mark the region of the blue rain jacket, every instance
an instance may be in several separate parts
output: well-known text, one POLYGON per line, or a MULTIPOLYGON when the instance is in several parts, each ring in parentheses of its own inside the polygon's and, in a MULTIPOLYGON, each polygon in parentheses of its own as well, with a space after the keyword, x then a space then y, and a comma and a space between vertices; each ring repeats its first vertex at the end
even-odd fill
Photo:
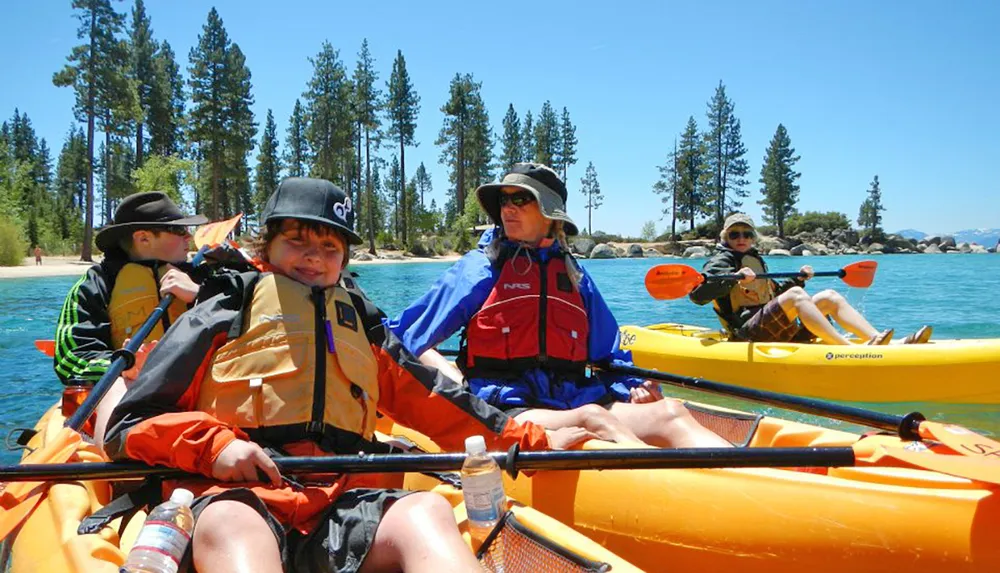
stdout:
MULTIPOLYGON (((501 268, 493 266, 483 250, 492 239, 494 230, 487 230, 480 239, 477 250, 468 253, 447 271, 427 293, 387 324, 411 352, 418 355, 446 340, 465 327, 486 301, 499 277, 501 268)), ((537 407, 562 410, 575 408, 592 403, 629 400, 629 389, 643 383, 641 378, 605 372, 579 380, 537 367, 503 379, 473 378, 467 381, 472 392, 482 399, 500 408, 537 407)), ((619 348, 619 326, 589 274, 584 269, 579 288, 587 313, 589 325, 588 361, 631 365, 631 353, 619 348)), ((565 254, 556 244, 545 248, 529 250, 535 261, 545 261, 565 254)))

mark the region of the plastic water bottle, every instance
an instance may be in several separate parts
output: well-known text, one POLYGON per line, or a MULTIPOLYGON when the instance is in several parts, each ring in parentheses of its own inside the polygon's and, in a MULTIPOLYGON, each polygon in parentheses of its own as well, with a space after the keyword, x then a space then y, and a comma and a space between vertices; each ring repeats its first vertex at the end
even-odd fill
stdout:
POLYGON ((461 472, 462 489, 472 537, 480 543, 486 538, 506 511, 506 496, 504 491, 501 471, 497 463, 486 452, 484 436, 475 435, 467 438, 465 442, 467 456, 463 464, 461 472))
POLYGON ((153 509, 148 516, 124 564, 120 569, 120 573, 176 573, 190 541, 194 526, 194 519, 190 506, 193 500, 192 491, 180 488, 173 491, 169 500, 162 503, 153 509))

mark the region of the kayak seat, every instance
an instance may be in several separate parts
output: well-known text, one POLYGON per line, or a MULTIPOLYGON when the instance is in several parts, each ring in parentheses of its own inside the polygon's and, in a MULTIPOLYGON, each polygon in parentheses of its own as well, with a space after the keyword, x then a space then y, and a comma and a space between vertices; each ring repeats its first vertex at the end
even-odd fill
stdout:
POLYGON ((601 573, 611 571, 611 566, 607 563, 591 560, 577 554, 536 533, 518 521, 514 512, 507 512, 490 534, 484 540, 476 555, 485 571, 512 573, 556 572, 565 573, 585 572, 601 573))
POLYGON ((759 414, 732 412, 717 410, 684 401, 684 405, 695 419, 703 426, 719 435, 737 447, 746 447, 754 435, 763 416, 759 414))

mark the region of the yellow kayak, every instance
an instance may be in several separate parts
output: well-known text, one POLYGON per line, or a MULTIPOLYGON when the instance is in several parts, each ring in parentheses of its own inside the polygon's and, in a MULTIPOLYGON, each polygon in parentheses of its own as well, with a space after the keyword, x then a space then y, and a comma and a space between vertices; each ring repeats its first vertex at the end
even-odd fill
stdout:
MULTIPOLYGON (((117 573, 137 535, 145 516, 142 511, 122 528, 119 518, 95 534, 80 535, 76 532, 82 520, 108 503, 111 498, 111 483, 107 481, 79 481, 53 484, 36 509, 0 550, 0 571, 15 573, 117 573)), ((480 561, 485 571, 533 573, 539 571, 575 572, 604 571, 631 573, 640 570, 580 533, 533 508, 510 501, 510 511, 498 533, 484 549, 470 537, 461 491, 452 486, 436 482, 422 482, 420 489, 432 490, 443 495, 454 507, 456 521, 470 547, 481 550, 480 561)), ((65 420, 55 406, 35 425, 38 432, 28 445, 33 448, 41 446, 58 433, 65 420)), ((98 462, 107 461, 94 445, 82 444, 77 452, 78 461, 98 462)), ((386 487, 402 487, 405 480, 413 480, 412 476, 396 475, 395 482, 386 487)))
MULTIPOLYGON (((647 571, 832 572, 1000 572, 1000 544, 995 541, 1000 525, 1000 491, 994 486, 928 471, 898 467, 846 467, 803 471, 774 469, 687 469, 607 471, 539 471, 532 477, 504 478, 509 496, 567 524, 647 571)), ((770 417, 764 417, 689 403, 688 407, 700 422, 735 443, 756 447, 810 447, 849 446, 861 439, 858 435, 770 417)), ((398 424, 386 433, 409 439, 429 452, 437 449, 428 438, 398 424)), ((433 486, 434 481, 419 475, 407 475, 406 487, 414 490, 433 486)), ((889 446, 902 446, 898 437, 876 436, 863 439, 889 446)), ((592 441, 584 449, 620 447, 606 442, 592 441)))
POLYGON ((729 342, 718 330, 677 324, 658 324, 646 327, 626 326, 621 327, 621 346, 631 351, 635 366, 759 389, 821 399, 872 403, 929 402, 952 404, 1000 404, 1000 386, 995 377, 1000 369, 1000 339, 941 340, 925 344, 872 346, 837 346, 820 344, 729 342))

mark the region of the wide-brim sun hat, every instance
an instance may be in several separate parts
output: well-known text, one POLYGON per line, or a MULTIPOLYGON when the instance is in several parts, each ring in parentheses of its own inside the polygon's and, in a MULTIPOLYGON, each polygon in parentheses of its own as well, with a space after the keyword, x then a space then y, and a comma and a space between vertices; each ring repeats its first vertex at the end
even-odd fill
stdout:
POLYGON ((291 177, 283 180, 267 200, 262 215, 263 223, 284 219, 297 219, 316 222, 332 227, 344 235, 350 245, 359 245, 363 242, 361 238, 353 229, 353 210, 351 200, 341 188, 324 179, 291 177))
POLYGON ((208 219, 204 215, 185 216, 167 195, 161 192, 145 192, 131 195, 122 200, 115 212, 111 225, 104 226, 95 236, 95 245, 104 253, 116 247, 123 237, 140 229, 152 229, 180 226, 197 226, 207 223, 208 219))
POLYGON ((564 222, 564 230, 567 235, 577 235, 579 231, 575 223, 569 216, 566 209, 567 193, 566 186, 555 171, 545 165, 532 163, 515 163, 501 181, 482 185, 476 189, 477 200, 495 225, 502 226, 500 214, 499 195, 503 188, 517 188, 525 190, 534 195, 543 216, 550 219, 564 222))

